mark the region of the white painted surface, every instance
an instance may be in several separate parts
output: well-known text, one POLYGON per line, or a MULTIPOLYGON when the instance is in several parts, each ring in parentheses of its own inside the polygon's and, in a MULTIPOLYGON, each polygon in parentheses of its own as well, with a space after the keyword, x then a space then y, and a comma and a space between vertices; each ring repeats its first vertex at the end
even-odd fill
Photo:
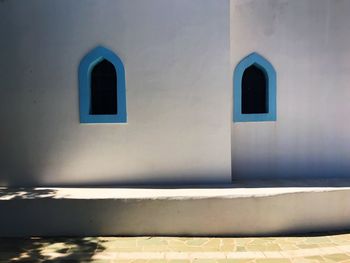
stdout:
POLYGON ((292 177, 307 178, 349 176, 350 166, 350 124, 349 120, 350 108, 350 62, 350 1, 345 0, 231 0, 230 30, 231 34, 231 73, 240 60, 252 52, 257 52, 269 60, 274 66, 277 72, 277 122, 253 123, 232 123, 232 177, 236 179, 249 178, 273 178, 292 177))
POLYGON ((266 178, 291 178, 348 177, 350 168, 350 127, 349 123, 350 103, 349 75, 350 69, 350 2, 346 0, 232 0, 228 1, 196 0, 96 0, 27 0, 0 1, 0 80, 0 117, 2 124, 0 131, 0 185, 24 186, 166 184, 229 183, 231 174, 233 179, 266 178), (128 124, 80 125, 78 119, 78 101, 77 70, 80 59, 96 45, 102 45, 116 52, 123 60, 126 72, 128 124), (232 123, 232 74, 237 62, 252 52, 258 52, 273 64, 277 72, 277 122, 253 123, 232 123))
POLYGON ((267 235, 299 233, 314 231, 326 231, 350 229, 350 188, 332 188, 322 187, 315 189, 306 188, 292 189, 287 188, 273 189, 213 189, 209 190, 189 189, 184 190, 170 189, 152 189, 155 191, 135 189, 61 189, 1 189, 0 209, 2 213, 0 219, 0 236, 58 236, 141 235, 188 235, 192 236, 267 235), (198 195, 194 195, 192 191, 198 191, 198 195))
POLYGON ((0 117, 1 121, 0 140, 0 185, 35 186, 46 185, 97 185, 175 183, 179 184, 196 183, 225 183, 231 180, 230 162, 231 80, 229 58, 229 2, 206 0, 98 0, 29 0, 0 1, 0 117), (100 44, 116 52, 125 65, 128 121, 127 125, 115 124, 79 125, 77 73, 79 62, 84 55, 100 44))
POLYGON ((336 191, 345 190, 350 190, 350 187, 293 187, 283 188, 279 187, 265 188, 229 188, 225 189, 221 188, 209 188, 205 189, 201 188, 164 189, 154 188, 153 189, 147 188, 43 188, 40 187, 31 189, 29 188, 17 189, 0 188, 0 200, 25 199, 40 199, 44 198, 61 199, 118 199, 171 199, 177 200, 186 199, 219 198, 257 197, 272 196, 294 193, 303 193, 307 192, 311 193, 336 191))

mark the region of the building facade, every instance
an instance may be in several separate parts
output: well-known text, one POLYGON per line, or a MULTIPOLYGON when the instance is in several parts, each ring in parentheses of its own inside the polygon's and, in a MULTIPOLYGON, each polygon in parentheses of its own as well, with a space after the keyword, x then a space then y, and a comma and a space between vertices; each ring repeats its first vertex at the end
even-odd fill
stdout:
POLYGON ((346 0, 216 0, 99 0, 48 0, 6 0, 0 2, 0 117, 2 121, 0 141, 0 186, 81 186, 138 185, 227 184, 236 179, 348 177, 350 168, 350 126, 347 121, 350 110, 350 62, 350 18, 348 14, 350 2, 346 0), (105 60, 111 65, 117 86, 115 111, 104 114, 91 112, 94 69, 105 60), (263 105, 261 109, 245 110, 244 80, 250 68, 265 80, 263 105))

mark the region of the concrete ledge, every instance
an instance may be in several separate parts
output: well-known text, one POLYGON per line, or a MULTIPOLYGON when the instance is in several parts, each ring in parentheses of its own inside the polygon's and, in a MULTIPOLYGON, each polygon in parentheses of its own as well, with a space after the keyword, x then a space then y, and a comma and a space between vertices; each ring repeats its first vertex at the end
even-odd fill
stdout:
POLYGON ((92 188, 64 188, 0 189, 0 236, 5 237, 36 236, 83 236, 116 235, 122 236, 147 235, 180 236, 221 236, 244 235, 252 236, 265 235, 293 234, 307 232, 332 231, 350 229, 350 187, 261 187, 259 188, 223 188, 199 189, 195 188, 179 189, 92 188))

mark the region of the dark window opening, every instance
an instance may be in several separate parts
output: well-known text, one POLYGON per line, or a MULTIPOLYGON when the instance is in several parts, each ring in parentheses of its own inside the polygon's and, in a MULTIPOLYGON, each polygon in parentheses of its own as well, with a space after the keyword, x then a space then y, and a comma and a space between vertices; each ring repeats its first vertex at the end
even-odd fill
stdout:
POLYGON ((268 113, 267 98, 268 98, 267 89, 267 81, 265 73, 261 69, 254 65, 252 65, 245 70, 243 74, 242 81, 242 114, 268 113))
POLYGON ((91 73, 91 105, 90 114, 94 115, 109 114, 117 114, 117 76, 115 68, 113 64, 105 59, 96 64, 91 73))

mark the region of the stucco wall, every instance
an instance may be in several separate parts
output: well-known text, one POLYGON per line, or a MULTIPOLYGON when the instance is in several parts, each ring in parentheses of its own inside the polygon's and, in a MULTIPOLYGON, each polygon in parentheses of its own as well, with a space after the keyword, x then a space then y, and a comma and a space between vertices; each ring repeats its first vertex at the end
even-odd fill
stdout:
POLYGON ((259 177, 326 177, 349 176, 350 166, 350 126, 349 122, 350 106, 350 25, 350 0, 231 0, 230 5, 231 15, 230 19, 231 45, 231 73, 240 60, 253 51, 258 52, 273 64, 277 73, 277 121, 261 123, 232 123, 232 177, 237 179, 259 177))
POLYGON ((0 189, 0 237, 61 236, 104 236, 108 235, 131 236, 233 236, 241 235, 258 236, 285 235, 318 232, 350 230, 350 187, 299 187, 263 188, 247 188, 208 189, 159 189, 101 188, 95 189, 83 188, 46 188, 24 189, 0 189))
POLYGON ((0 185, 89 185, 229 182, 232 163, 232 178, 301 177, 326 177, 347 176, 350 168, 350 126, 348 122, 350 110, 349 98, 350 62, 350 2, 346 0, 234 0, 226 1, 196 0, 98 0, 46 0, 0 1, 0 118, 2 122, 0 132, 0 185), (123 61, 126 71, 126 83, 128 124, 79 125, 77 72, 80 59, 98 44, 115 51, 123 61), (252 52, 258 52, 273 64, 277 73, 277 122, 232 123, 232 75, 237 62, 252 52))
POLYGON ((127 184, 228 182, 230 178, 231 81, 229 55, 229 2, 206 0, 98 0, 29 0, 0 1, 0 117, 1 121, 0 138, 0 185, 96 185, 127 184), (117 53, 123 61, 126 72, 126 85, 128 124, 112 124, 84 125, 79 123, 78 98, 78 65, 84 55, 98 45, 102 45, 117 53))

